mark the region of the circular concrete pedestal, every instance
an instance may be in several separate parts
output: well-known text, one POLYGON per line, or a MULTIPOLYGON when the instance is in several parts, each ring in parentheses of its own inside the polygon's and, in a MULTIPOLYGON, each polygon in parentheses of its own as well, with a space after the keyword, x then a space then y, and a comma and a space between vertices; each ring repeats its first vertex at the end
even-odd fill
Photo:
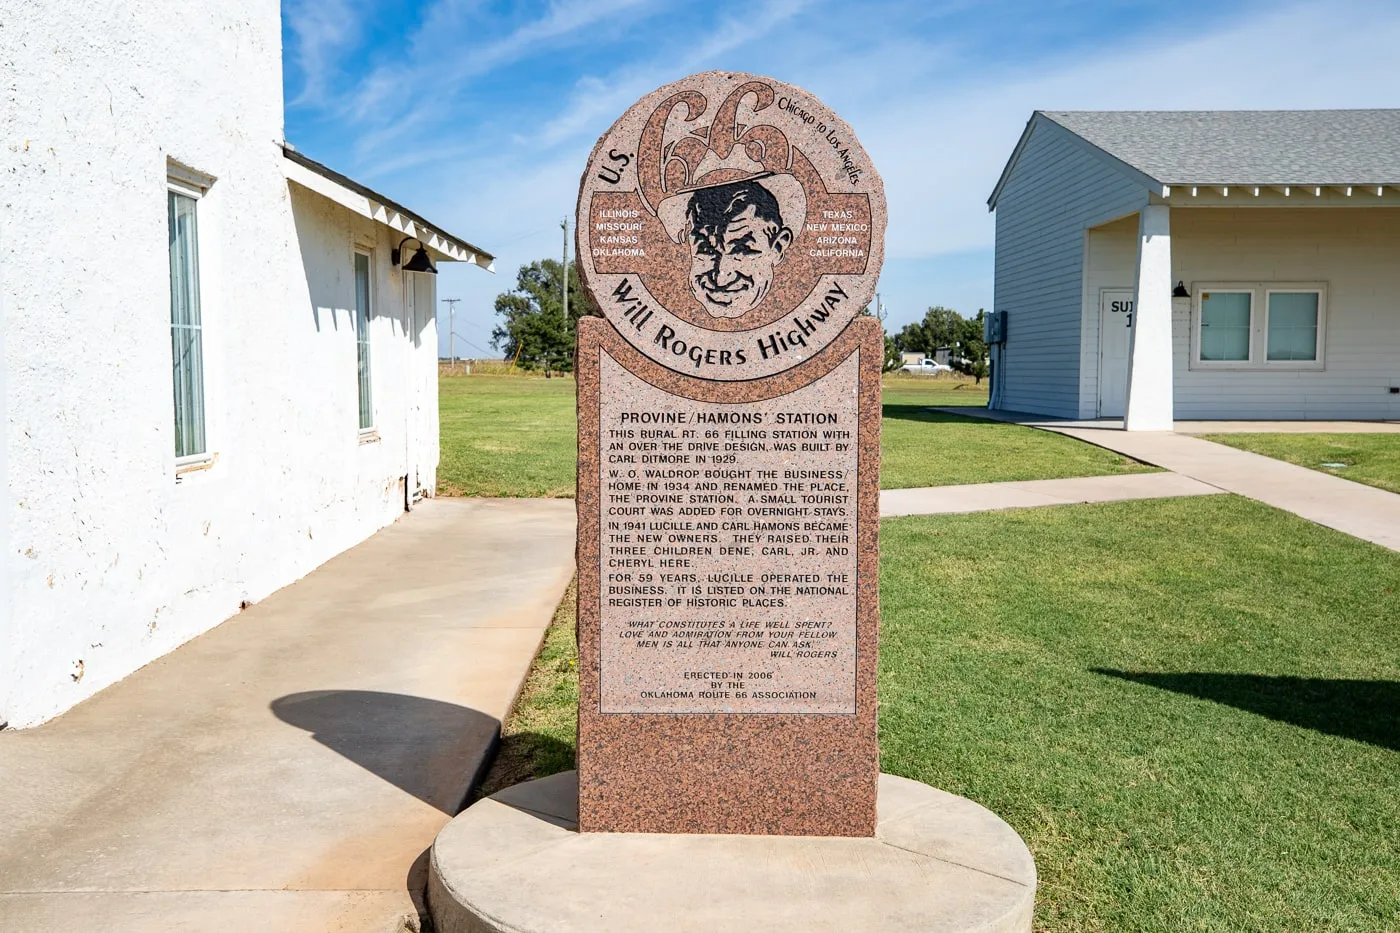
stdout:
POLYGON ((1026 933, 1031 930, 1036 875, 1032 857, 1019 836, 992 812, 968 800, 904 778, 879 776, 879 822, 875 838, 578 833, 575 828, 577 789, 574 771, 509 788, 468 808, 441 832, 432 849, 428 899, 437 933, 587 933, 724 933, 936 931, 943 933, 1026 933))

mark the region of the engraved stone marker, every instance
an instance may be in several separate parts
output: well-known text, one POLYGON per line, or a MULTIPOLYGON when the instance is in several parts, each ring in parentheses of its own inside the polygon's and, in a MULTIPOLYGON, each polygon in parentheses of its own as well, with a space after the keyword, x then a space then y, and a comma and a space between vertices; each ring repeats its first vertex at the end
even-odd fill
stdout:
POLYGON ((577 224, 579 273, 605 317, 579 321, 579 824, 582 831, 874 835, 877 773, 876 706, 879 420, 883 339, 878 321, 859 315, 872 298, 882 257, 886 211, 881 181, 848 126, 808 93, 768 78, 717 72, 690 77, 643 97, 598 141, 582 179, 577 224))

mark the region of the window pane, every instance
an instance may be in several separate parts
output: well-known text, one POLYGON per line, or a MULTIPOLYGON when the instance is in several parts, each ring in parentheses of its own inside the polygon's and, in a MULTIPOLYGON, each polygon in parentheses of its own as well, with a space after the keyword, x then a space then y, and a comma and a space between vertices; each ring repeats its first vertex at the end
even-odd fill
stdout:
POLYGON ((1272 292, 1268 298, 1268 329, 1267 360, 1313 361, 1317 359, 1317 346, 1319 311, 1319 294, 1315 292, 1272 292))
POLYGON ((1202 295, 1199 358, 1204 361, 1247 361, 1249 357, 1252 294, 1247 292, 1209 292, 1202 295))
POLYGON ((203 419, 203 379, 200 349, 200 333, 197 329, 183 328, 172 328, 172 348, 174 355, 175 427, 176 456, 181 457, 204 453, 206 449, 203 419))
POLYGON ((202 327, 199 290, 196 209, 196 199, 169 191, 168 208, 172 348, 176 457, 206 453, 202 352, 202 327))
POLYGON ((354 257, 355 285, 359 407, 359 428, 364 429, 372 428, 374 423, 371 393, 369 343, 369 321, 371 316, 370 295, 370 265, 368 255, 356 253, 354 257))

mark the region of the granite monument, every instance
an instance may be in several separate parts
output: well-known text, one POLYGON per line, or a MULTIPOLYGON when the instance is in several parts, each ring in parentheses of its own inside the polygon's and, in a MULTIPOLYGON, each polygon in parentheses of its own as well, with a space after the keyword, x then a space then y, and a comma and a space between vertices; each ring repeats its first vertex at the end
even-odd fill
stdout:
POLYGON ((884 357, 881 325, 867 314, 883 255, 886 208, 881 180, 847 124, 806 91, 768 78, 711 71, 664 87, 639 100, 598 140, 582 177, 576 229, 579 272, 603 316, 578 322, 579 828, 583 831, 873 836, 877 783, 876 697, 880 376, 884 357))

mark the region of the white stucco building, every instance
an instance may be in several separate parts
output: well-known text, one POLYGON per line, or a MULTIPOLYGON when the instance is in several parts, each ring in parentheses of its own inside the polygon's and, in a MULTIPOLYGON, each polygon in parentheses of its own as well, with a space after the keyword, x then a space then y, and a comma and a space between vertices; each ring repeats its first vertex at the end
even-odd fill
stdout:
POLYGON ((192 5, 174 0, 124 0, 100 5, 56 0, 8 7, 0 36, 7 77, 0 119, 5 131, 0 190, 0 288, 3 316, 8 491, 0 649, 0 721, 19 728, 50 718, 304 574, 394 520, 416 497, 433 494, 438 453, 434 275, 404 271, 425 259, 491 265, 491 255, 284 146, 281 26, 278 0, 192 5))
POLYGON ((1400 110, 1252 112, 1037 112, 1032 116, 988 202, 996 214, 995 310, 1005 313, 1004 343, 993 347, 992 407, 1080 419, 1125 417, 1128 430, 1167 430, 1175 419, 1400 419, 1400 110))

